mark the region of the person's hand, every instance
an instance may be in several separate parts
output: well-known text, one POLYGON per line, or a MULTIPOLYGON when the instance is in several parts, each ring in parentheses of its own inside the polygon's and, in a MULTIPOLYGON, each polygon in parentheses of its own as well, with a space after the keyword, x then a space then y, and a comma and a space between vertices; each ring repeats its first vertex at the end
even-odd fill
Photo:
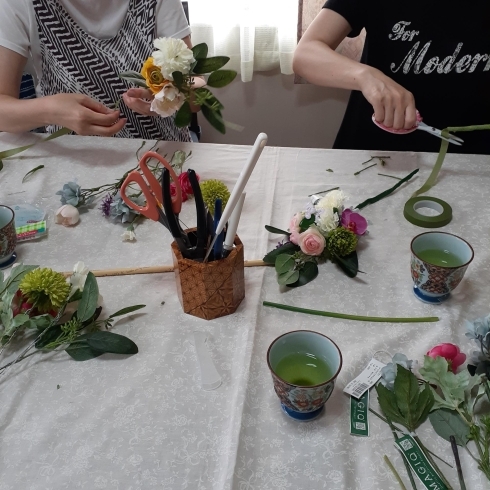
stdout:
POLYGON ((400 129, 410 129, 415 125, 417 120, 415 102, 413 94, 378 70, 373 70, 361 81, 361 90, 366 99, 373 107, 376 121, 389 128, 400 129))
POLYGON ((142 115, 151 116, 157 116, 158 114, 150 110, 151 103, 153 96, 152 92, 148 89, 140 88, 132 88, 123 94, 123 100, 126 106, 133 111, 142 115))
POLYGON ((50 120, 50 124, 54 124, 68 128, 80 135, 112 136, 120 131, 126 123, 126 118, 120 118, 120 114, 119 110, 113 110, 83 94, 57 94, 44 98, 46 107, 51 115, 50 120))

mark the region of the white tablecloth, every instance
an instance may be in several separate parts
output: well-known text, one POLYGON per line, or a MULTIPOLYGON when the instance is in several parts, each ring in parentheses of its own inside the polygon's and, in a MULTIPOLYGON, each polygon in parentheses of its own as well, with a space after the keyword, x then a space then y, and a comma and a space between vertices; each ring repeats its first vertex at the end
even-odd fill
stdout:
MULTIPOLYGON (((140 353, 128 358, 107 355, 85 362, 75 362, 64 353, 34 356, 14 369, 0 383, 0 489, 178 489, 222 490, 399 489, 382 458, 387 454, 409 486, 388 426, 371 416, 369 439, 349 435, 349 399, 341 392, 345 385, 362 370, 375 351, 404 352, 409 358, 422 360, 425 352, 439 342, 455 342, 468 353, 474 348, 464 336, 463 321, 485 315, 490 311, 488 277, 490 262, 487 194, 490 187, 490 157, 448 155, 437 185, 428 193, 452 204, 455 218, 443 230, 465 237, 472 245, 476 255, 464 279, 449 301, 438 307, 423 304, 413 296, 409 267, 409 240, 423 231, 403 218, 403 204, 426 179, 435 160, 434 154, 392 153, 385 168, 376 167, 354 176, 369 155, 365 152, 266 147, 247 187, 247 199, 238 232, 244 243, 246 259, 260 258, 275 246, 278 237, 267 234, 264 224, 287 228, 291 215, 302 209, 309 194, 339 185, 349 197, 346 205, 355 205, 393 185, 395 180, 377 175, 378 171, 401 177, 420 167, 418 177, 391 196, 362 210, 371 225, 358 250, 362 274, 351 280, 332 264, 321 265, 319 277, 305 287, 281 292, 271 268, 246 269, 246 297, 236 314, 209 322, 184 314, 177 298, 173 274, 162 274, 100 278, 98 282, 107 314, 130 304, 146 303, 143 312, 117 322, 114 331, 131 337, 138 345, 140 353), (311 329, 330 336, 340 347, 345 361, 325 413, 314 422, 296 423, 281 412, 266 363, 266 349, 277 336, 294 329, 311 329), (441 316, 438 323, 410 324, 365 323, 310 316, 262 307, 263 299, 315 309, 381 316, 441 316), (224 383, 213 392, 201 391, 192 334, 195 329, 207 332, 209 346, 224 383)), ((83 189, 114 181, 136 163, 135 153, 142 141, 75 137, 64 137, 35 147, 5 162, 0 175, 0 204, 34 203, 47 209, 50 215, 48 238, 18 244, 19 261, 68 271, 80 259, 93 269, 171 264, 170 235, 162 226, 147 220, 136 229, 137 241, 131 244, 120 239, 125 228, 102 217, 96 207, 82 214, 80 224, 72 229, 53 224, 53 214, 60 202, 55 193, 68 181, 77 181, 83 189), (23 184, 21 179, 33 166, 46 165, 23 184)), ((249 146, 161 143, 159 152, 171 154, 175 149, 193 150, 186 168, 194 168, 203 179, 221 178, 231 189, 249 152, 249 146)), ((452 463, 451 447, 426 424, 418 432, 427 446, 452 463)), ((488 489, 488 483, 465 453, 461 452, 468 489, 488 489)), ((0 151, 32 141, 38 136, 4 135, 0 135, 0 151)), ((183 221, 192 226, 194 210, 192 201, 184 204, 183 221)), ((450 481, 457 487, 456 471, 441 465, 450 481)))

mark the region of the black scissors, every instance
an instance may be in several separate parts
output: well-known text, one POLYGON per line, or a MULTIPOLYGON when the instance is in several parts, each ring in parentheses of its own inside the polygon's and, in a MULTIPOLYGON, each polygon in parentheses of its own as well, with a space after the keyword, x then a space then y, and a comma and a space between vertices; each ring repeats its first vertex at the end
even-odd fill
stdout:
MULTIPOLYGON (((208 232, 207 211, 203 200, 197 176, 193 170, 188 171, 189 180, 194 193, 197 217, 197 229, 195 233, 186 233, 181 227, 178 219, 178 215, 173 211, 170 189, 170 174, 167 168, 164 168, 161 176, 162 182, 163 206, 170 230, 183 257, 198 261, 203 261, 206 252, 207 242, 209 237, 208 232)), ((180 185, 177 181, 175 185, 180 185)))

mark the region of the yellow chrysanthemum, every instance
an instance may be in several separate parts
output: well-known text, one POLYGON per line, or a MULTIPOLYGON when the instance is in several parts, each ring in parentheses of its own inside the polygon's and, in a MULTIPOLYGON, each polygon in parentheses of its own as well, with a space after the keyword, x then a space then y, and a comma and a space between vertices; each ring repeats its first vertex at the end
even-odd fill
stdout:
POLYGON ((218 198, 222 200, 222 208, 224 209, 227 203, 230 196, 230 192, 224 183, 215 179, 211 179, 200 183, 200 186, 203 199, 211 214, 214 214, 214 210, 215 202, 218 198))
POLYGON ((70 291, 70 286, 63 275, 48 268, 38 268, 26 274, 19 286, 20 290, 29 303, 33 304, 42 314, 61 307, 67 299, 70 291))
POLYGON ((154 61, 152 57, 149 57, 145 62, 143 66, 141 71, 141 75, 145 78, 147 86, 153 94, 159 93, 163 88, 165 84, 169 83, 169 81, 165 79, 159 67, 154 65, 154 61))

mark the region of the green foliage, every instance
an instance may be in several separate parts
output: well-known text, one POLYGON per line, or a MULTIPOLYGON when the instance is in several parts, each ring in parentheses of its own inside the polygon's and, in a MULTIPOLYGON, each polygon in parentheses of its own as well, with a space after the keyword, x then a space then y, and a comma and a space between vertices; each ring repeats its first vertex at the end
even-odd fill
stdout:
POLYGON ((82 322, 88 320, 93 317, 97 307, 99 292, 97 282, 95 277, 92 272, 89 272, 86 279, 82 294, 82 297, 79 304, 77 312, 77 318, 82 322))
POLYGON ((271 233, 276 234, 285 235, 289 237, 291 234, 290 232, 282 230, 278 228, 267 225, 265 225, 265 229, 271 233))
POLYGON ((470 427, 461 417, 457 412, 442 408, 444 409, 438 409, 429 414, 429 419, 436 433, 441 437, 450 442, 450 436, 454 436, 457 444, 465 447, 470 437, 470 427))
POLYGON ((287 285, 290 287, 299 287, 305 285, 313 280, 317 277, 318 273, 318 265, 314 262, 308 260, 299 271, 299 276, 298 280, 294 283, 287 285))
POLYGON ((24 183, 30 175, 34 174, 37 171, 45 167, 43 166, 45 165, 40 165, 27 172, 25 175, 22 180, 22 183, 24 183))
POLYGON ((315 216, 313 215, 309 218, 304 217, 299 224, 300 232, 303 232, 307 230, 311 225, 315 223, 315 216))
POLYGON ((288 241, 287 243, 273 250, 268 253, 263 257, 263 261, 268 264, 274 265, 276 259, 278 255, 286 253, 295 252, 300 250, 299 246, 296 245, 288 241))
POLYGON ((201 43, 194 46, 193 46, 192 50, 194 58, 197 60, 205 59, 207 57, 208 51, 208 47, 206 43, 201 43))
POLYGON ((405 427, 411 432, 414 432, 426 419, 434 404, 434 399, 431 388, 426 385, 420 390, 417 377, 410 371, 400 365, 396 365, 397 371, 393 392, 380 384, 375 387, 378 395, 378 401, 383 412, 388 419, 405 427))
POLYGON ((332 257, 332 261, 336 263, 344 271, 347 276, 352 278, 356 276, 359 271, 358 268, 358 259, 357 252, 355 251, 350 254, 344 257, 332 257))
POLYGON ((3 273, 1 274, 0 279, 0 296, 4 294, 5 292, 14 293, 18 290, 20 283, 26 274, 33 270, 38 268, 40 266, 34 265, 27 265, 19 264, 18 266, 13 268, 9 277, 6 281, 3 281, 3 273))
POLYGON ((183 85, 184 85, 184 77, 182 73, 178 71, 176 71, 172 73, 173 80, 173 84, 180 90, 181 90, 183 85))
POLYGON ((217 56, 203 59, 198 59, 196 64, 193 69, 193 74, 201 75, 213 72, 221 68, 228 63, 230 58, 225 56, 217 56))
POLYGON ((221 88, 226 86, 232 82, 236 78, 237 74, 234 70, 217 70, 209 75, 207 82, 207 85, 214 88, 221 88))
POLYGON ((177 127, 186 127, 190 125, 192 118, 192 112, 191 107, 188 101, 185 101, 176 114, 175 119, 175 123, 177 127))
POLYGON ((202 113, 206 119, 210 124, 210 125, 223 134, 227 133, 224 121, 221 114, 220 110, 216 110, 203 105, 201 108, 202 113))

